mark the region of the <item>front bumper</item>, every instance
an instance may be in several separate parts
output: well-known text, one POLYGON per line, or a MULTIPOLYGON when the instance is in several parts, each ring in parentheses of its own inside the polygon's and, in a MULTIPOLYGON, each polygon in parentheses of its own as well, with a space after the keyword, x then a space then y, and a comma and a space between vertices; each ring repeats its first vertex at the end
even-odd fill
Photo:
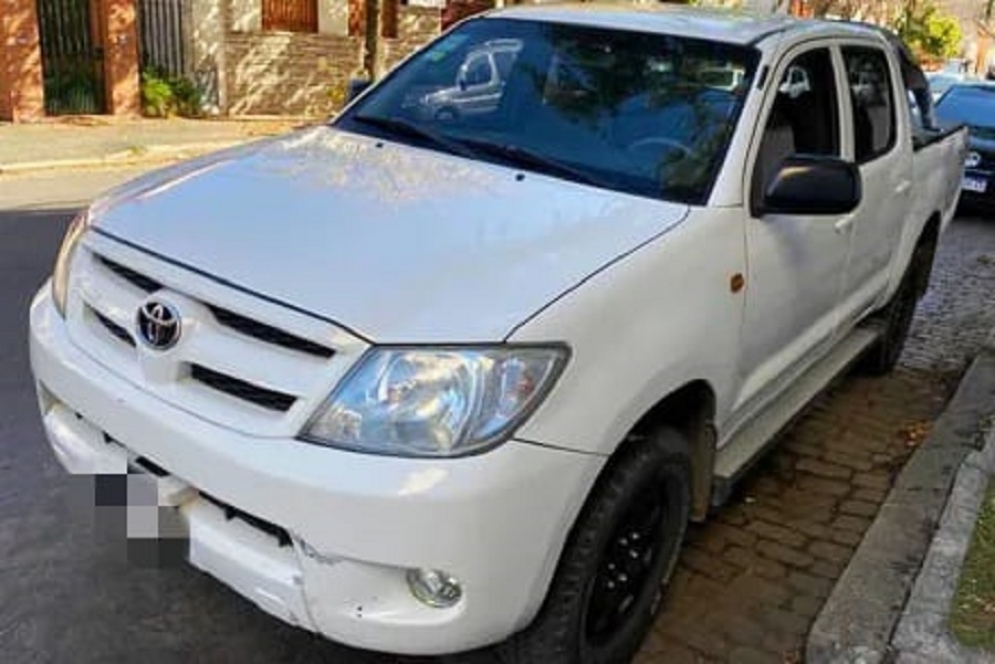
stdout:
POLYGON ((142 456, 170 474, 175 502, 189 529, 189 560, 281 619, 357 647, 407 654, 438 654, 456 652, 493 643, 526 626, 540 607, 566 535, 603 462, 603 458, 511 441, 483 455, 451 460, 418 460, 364 455, 283 439, 251 437, 222 427, 163 402, 94 361, 73 344, 45 286, 36 297, 31 307, 31 358, 47 436, 61 462, 74 472, 105 473, 121 470, 124 457, 142 456), (405 576, 408 568, 439 568, 461 580, 463 599, 450 609, 430 609, 410 595, 405 576), (227 519, 219 501, 286 531, 292 544, 285 547, 246 520, 227 519))

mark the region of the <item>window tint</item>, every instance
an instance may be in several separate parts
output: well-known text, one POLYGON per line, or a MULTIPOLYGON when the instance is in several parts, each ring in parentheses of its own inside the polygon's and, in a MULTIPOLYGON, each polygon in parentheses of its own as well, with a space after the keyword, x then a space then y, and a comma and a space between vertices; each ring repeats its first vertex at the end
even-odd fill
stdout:
POLYGON ((849 85, 854 127, 855 155, 858 163, 869 161, 890 151, 895 142, 895 117, 891 83, 886 55, 878 49, 861 47, 845 47, 843 51, 849 85))
POLYGON ((768 116, 753 173, 751 197, 752 210, 760 209, 764 192, 786 158, 798 154, 840 156, 838 101, 832 60, 828 49, 818 49, 806 53, 793 60, 784 71, 775 93, 775 99, 768 116))
POLYGON ((644 196, 703 204, 710 192, 751 85, 759 54, 754 48, 668 35, 513 19, 488 18, 466 21, 408 60, 334 123, 347 131, 370 134, 444 151, 461 146, 460 154, 644 196), (384 130, 383 120, 400 120, 444 141, 384 130), (478 62, 485 66, 478 75, 478 62))

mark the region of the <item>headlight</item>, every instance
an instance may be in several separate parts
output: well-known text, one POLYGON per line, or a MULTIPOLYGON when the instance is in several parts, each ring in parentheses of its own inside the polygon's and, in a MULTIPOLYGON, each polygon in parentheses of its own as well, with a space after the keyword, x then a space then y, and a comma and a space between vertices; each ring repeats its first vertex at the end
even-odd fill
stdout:
POLYGON ((88 210, 77 215, 70 224, 58 252, 52 278, 52 294, 54 305, 61 316, 65 316, 68 282, 70 265, 76 249, 89 224, 88 210))
POLYGON ((474 453, 503 442, 520 423, 536 408, 561 372, 569 352, 563 347, 507 346, 491 348, 384 348, 371 350, 343 381, 303 430, 301 438, 307 441, 371 453, 404 456, 444 457, 474 453))

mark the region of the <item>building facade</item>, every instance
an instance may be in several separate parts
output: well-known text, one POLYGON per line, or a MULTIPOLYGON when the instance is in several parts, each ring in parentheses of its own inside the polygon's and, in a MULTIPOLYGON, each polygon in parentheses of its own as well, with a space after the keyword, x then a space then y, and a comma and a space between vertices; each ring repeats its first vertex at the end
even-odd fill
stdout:
POLYGON ((100 112, 119 114, 137 114, 140 108, 138 54, 134 0, 0 0, 0 120, 32 121, 58 109, 61 102, 73 99, 82 106, 98 108, 100 112))

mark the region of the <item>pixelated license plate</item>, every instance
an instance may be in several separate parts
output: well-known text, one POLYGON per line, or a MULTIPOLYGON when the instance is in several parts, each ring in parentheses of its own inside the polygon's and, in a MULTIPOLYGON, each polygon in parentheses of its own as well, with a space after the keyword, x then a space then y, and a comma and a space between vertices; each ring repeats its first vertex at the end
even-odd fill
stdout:
POLYGON ((965 176, 962 180, 962 190, 977 193, 986 193, 988 183, 986 179, 965 176))

